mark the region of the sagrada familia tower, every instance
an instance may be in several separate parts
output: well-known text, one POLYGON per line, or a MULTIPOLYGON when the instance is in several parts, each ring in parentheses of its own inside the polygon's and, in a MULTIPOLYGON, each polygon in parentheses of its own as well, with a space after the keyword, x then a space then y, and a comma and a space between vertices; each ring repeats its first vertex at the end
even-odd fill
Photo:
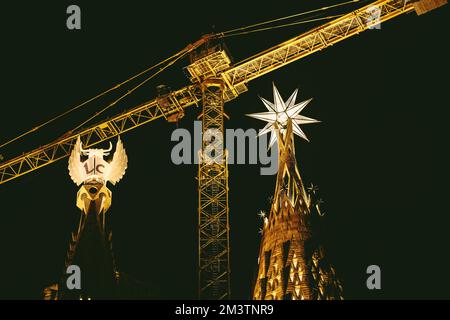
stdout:
POLYGON ((274 195, 269 215, 265 216, 264 211, 260 214, 263 221, 262 235, 258 263, 258 273, 253 292, 253 299, 260 300, 299 300, 342 299, 342 286, 332 265, 327 261, 324 250, 317 240, 315 227, 321 218, 320 201, 317 196, 317 188, 313 186, 306 189, 302 181, 295 156, 294 134, 308 140, 299 125, 319 122, 314 119, 308 118, 299 114, 312 99, 295 104, 297 89, 285 103, 274 84, 274 104, 262 98, 268 112, 248 115, 254 118, 269 122, 259 135, 271 132, 270 148, 278 141, 278 170, 274 195))
POLYGON ((44 300, 82 300, 132 298, 146 296, 146 287, 132 277, 118 270, 112 246, 112 228, 110 208, 112 200, 112 193, 107 186, 107 182, 116 185, 123 177, 127 168, 128 158, 120 138, 117 143, 115 152, 110 162, 104 159, 112 151, 112 144, 108 150, 100 149, 83 149, 79 136, 70 156, 68 166, 70 177, 77 186, 81 186, 77 194, 76 204, 80 211, 80 219, 77 229, 72 233, 65 263, 65 268, 62 276, 58 282, 44 289, 43 296, 44 300), (71 280, 72 272, 78 270, 80 276, 79 286, 69 287, 71 280))

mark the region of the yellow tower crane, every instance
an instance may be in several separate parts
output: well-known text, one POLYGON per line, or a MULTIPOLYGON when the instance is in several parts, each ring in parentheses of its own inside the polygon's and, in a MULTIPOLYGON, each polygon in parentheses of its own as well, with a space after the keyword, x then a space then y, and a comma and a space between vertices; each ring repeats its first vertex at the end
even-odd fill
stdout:
MULTIPOLYGON (((187 68, 191 82, 189 86, 168 93, 90 127, 71 132, 53 142, 0 164, 0 185, 50 164, 69 155, 79 135, 84 145, 87 148, 160 118, 164 118, 169 121, 176 121, 184 115, 184 108, 195 105, 202 105, 203 110, 202 114, 203 132, 210 129, 216 129, 223 133, 224 121, 223 104, 246 92, 248 82, 272 71, 344 40, 400 15, 414 11, 419 15, 446 4, 448 0, 379 0, 356 10, 264 51, 241 62, 233 65, 226 51, 221 45, 213 46, 196 54, 195 50, 212 39, 222 35, 208 35, 182 50, 183 54, 194 53, 191 57, 191 63, 187 68), (373 11, 377 12, 377 19, 373 18, 373 11)), ((200 161, 198 175, 199 253, 199 298, 226 299, 230 297, 228 178, 226 154, 224 149, 221 153, 215 154, 213 161, 200 161)), ((204 142, 201 149, 206 147, 204 142)))

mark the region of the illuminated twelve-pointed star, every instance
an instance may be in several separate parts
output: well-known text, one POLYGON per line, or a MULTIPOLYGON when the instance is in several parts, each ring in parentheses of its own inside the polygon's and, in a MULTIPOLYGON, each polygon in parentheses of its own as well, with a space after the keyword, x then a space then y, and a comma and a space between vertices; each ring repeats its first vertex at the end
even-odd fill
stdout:
POLYGON ((285 137, 287 127, 288 119, 292 119, 292 129, 295 134, 308 141, 308 139, 300 127, 300 125, 321 122, 317 120, 299 114, 308 104, 313 99, 306 100, 296 104, 295 101, 298 93, 298 89, 295 90, 286 102, 284 102, 274 83, 273 88, 274 102, 272 103, 261 97, 260 98, 268 110, 268 112, 257 113, 246 115, 254 118, 268 122, 264 128, 259 132, 258 137, 271 131, 271 136, 269 145, 269 149, 271 148, 277 139, 275 123, 276 123, 283 137, 285 137))

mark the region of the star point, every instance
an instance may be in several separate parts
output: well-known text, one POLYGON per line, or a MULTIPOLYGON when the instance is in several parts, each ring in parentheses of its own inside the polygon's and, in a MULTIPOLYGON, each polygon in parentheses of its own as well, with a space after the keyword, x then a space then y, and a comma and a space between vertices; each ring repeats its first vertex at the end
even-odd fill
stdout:
POLYGON ((312 100, 312 98, 298 103, 295 103, 298 93, 298 88, 293 92, 286 102, 282 98, 274 83, 273 85, 273 91, 274 103, 271 102, 262 97, 259 97, 267 109, 269 111, 251 114, 247 114, 247 116, 267 122, 264 128, 259 132, 258 137, 270 132, 271 136, 269 144, 269 149, 274 145, 277 139, 277 130, 279 130, 281 135, 285 136, 289 119, 292 121, 292 130, 294 134, 309 142, 309 140, 300 127, 300 125, 318 123, 321 121, 301 115, 300 113, 312 100))

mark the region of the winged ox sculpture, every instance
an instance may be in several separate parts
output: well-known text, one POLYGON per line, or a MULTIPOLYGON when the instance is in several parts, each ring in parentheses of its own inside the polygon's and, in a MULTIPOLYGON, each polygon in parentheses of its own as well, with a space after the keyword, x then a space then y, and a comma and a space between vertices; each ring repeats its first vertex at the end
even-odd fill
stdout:
POLYGON ((119 136, 115 151, 111 161, 106 161, 104 157, 109 156, 112 149, 111 141, 108 149, 83 149, 82 143, 79 135, 69 158, 68 170, 71 178, 77 186, 87 182, 95 182, 105 184, 109 181, 114 185, 121 180, 124 175, 127 168, 128 158, 119 136))

